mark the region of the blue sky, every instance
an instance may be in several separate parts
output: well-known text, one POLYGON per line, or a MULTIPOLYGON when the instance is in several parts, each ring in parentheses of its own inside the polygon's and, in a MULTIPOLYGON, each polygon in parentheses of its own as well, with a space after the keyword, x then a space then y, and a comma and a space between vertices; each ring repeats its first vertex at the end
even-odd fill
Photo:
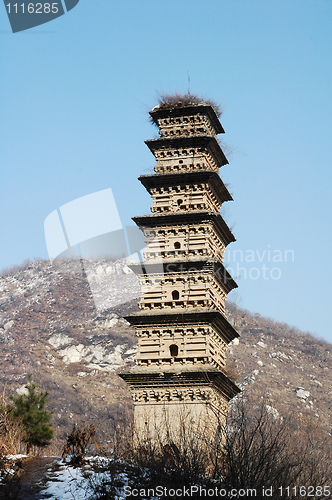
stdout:
POLYGON ((1 233, 0 268, 38 256, 47 257, 43 226, 45 218, 58 207, 78 198, 111 187, 123 225, 131 223, 131 217, 149 212, 150 198, 136 178, 152 171, 154 159, 143 141, 156 136, 156 129, 148 122, 148 112, 156 103, 157 92, 187 92, 190 75, 190 91, 219 102, 224 110, 221 120, 226 132, 223 138, 230 164, 220 170, 220 175, 228 184, 235 201, 225 205, 223 213, 237 239, 226 253, 226 261, 234 270, 239 286, 233 297, 241 306, 309 331, 332 341, 332 302, 330 254, 332 218, 331 186, 332 74, 332 5, 330 0, 282 1, 250 0, 154 0, 115 2, 108 0, 80 0, 79 4, 67 14, 49 23, 24 32, 11 35, 4 5, 0 9, 1 69, 1 166, 0 227, 1 233))

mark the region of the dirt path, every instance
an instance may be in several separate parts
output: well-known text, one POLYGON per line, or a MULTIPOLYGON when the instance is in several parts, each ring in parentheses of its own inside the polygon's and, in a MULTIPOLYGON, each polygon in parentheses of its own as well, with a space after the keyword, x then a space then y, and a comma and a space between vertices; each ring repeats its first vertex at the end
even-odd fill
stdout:
POLYGON ((19 479, 19 487, 18 494, 16 498, 19 500, 38 500, 42 497, 38 494, 41 492, 41 488, 37 484, 42 478, 46 474, 49 464, 53 462, 58 457, 33 457, 28 459, 24 463, 24 471, 19 479))

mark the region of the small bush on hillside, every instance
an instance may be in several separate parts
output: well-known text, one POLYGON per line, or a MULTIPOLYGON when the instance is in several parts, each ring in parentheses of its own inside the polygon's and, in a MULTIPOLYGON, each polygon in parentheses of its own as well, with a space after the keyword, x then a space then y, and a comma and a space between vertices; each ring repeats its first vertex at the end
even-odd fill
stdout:
POLYGON ((15 274, 25 270, 31 265, 32 261, 30 259, 26 259, 20 264, 14 264, 10 266, 3 267, 0 271, 0 276, 7 276, 15 274))

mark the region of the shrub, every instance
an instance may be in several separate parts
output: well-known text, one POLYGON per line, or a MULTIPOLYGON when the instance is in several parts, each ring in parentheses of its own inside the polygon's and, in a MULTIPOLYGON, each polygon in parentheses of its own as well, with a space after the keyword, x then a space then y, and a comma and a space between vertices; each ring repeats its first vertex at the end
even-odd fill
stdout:
POLYGON ((104 454, 106 453, 97 442, 95 438, 96 434, 96 430, 93 424, 88 425, 90 426, 85 426, 82 420, 79 427, 75 422, 72 431, 67 437, 66 443, 63 450, 62 457, 71 457, 71 463, 80 464, 83 460, 87 452, 89 445, 93 444, 97 450, 104 454))
POLYGON ((1 406, 0 409, 0 461, 4 455, 13 454, 17 454, 20 444, 24 437, 25 433, 24 427, 21 420, 14 420, 11 415, 5 406, 1 406))
POLYGON ((256 490, 256 498, 264 498, 263 488, 272 488, 273 494, 272 498, 280 498, 280 487, 290 489, 290 498, 296 498, 296 493, 292 488, 299 485, 312 486, 327 486, 332 476, 332 462, 331 439, 323 435, 318 427, 304 421, 300 422, 271 413, 264 399, 257 401, 240 396, 232 405, 226 424, 220 423, 219 431, 211 438, 203 429, 201 433, 187 427, 180 435, 180 440, 175 443, 170 439, 163 439, 159 441, 155 433, 153 438, 137 445, 135 457, 136 463, 142 467, 147 467, 150 472, 150 487, 154 487, 158 484, 170 485, 174 488, 191 484, 217 486, 228 491, 233 488, 238 490, 249 488, 256 490))

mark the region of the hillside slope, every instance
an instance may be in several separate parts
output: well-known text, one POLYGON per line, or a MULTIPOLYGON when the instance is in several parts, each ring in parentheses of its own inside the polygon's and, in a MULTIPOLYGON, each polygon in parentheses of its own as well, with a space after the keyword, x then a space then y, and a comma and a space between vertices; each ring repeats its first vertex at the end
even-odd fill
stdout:
MULTIPOLYGON (((7 395, 20 393, 24 388, 27 373, 31 373, 41 389, 50 391, 50 408, 54 409, 53 422, 56 433, 52 453, 59 452, 65 437, 75 421, 83 420, 97 424, 99 431, 99 439, 106 448, 110 424, 132 412, 131 400, 126 385, 117 375, 118 371, 133 364, 136 351, 136 339, 134 331, 122 317, 137 309, 138 285, 135 275, 129 272, 125 262, 115 263, 109 260, 90 262, 90 271, 106 277, 103 283, 103 296, 112 297, 112 307, 101 313, 97 313, 86 275, 77 261, 65 260, 51 265, 46 261, 31 262, 6 272, 0 276, 0 390, 4 387, 7 395)), ((288 326, 238 308, 230 302, 227 311, 228 317, 242 336, 230 345, 228 360, 228 371, 236 379, 244 392, 268 398, 271 412, 285 414, 292 412, 308 416, 321 425, 326 433, 330 433, 332 424, 332 383, 331 379, 332 361, 332 345, 288 326)))

